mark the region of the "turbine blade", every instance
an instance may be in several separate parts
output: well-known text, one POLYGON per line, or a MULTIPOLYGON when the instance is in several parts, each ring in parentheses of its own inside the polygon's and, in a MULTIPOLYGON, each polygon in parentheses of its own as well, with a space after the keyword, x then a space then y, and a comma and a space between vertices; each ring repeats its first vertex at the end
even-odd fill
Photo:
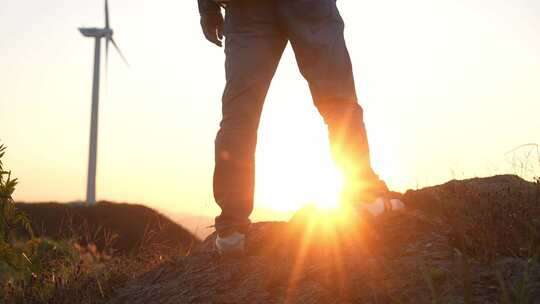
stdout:
POLYGON ((109 13, 109 9, 108 0, 105 0, 105 27, 106 29, 110 29, 110 24, 109 13))
POLYGON ((125 63, 128 67, 130 66, 129 63, 118 46, 114 39, 114 38, 111 37, 110 40, 113 45, 125 63))

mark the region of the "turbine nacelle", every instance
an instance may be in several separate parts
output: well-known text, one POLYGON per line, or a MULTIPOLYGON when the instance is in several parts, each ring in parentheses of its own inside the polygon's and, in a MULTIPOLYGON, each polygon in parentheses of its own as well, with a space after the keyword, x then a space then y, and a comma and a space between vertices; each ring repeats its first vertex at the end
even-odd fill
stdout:
POLYGON ((113 30, 108 28, 79 28, 79 30, 83 36, 88 37, 99 38, 103 38, 112 37, 113 33, 113 30))

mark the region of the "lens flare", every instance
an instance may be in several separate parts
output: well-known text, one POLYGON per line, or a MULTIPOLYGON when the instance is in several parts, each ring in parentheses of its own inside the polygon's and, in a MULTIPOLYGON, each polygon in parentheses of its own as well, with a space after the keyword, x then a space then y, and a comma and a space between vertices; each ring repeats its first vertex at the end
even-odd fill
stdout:
POLYGON ((361 246, 362 222, 354 209, 344 205, 334 208, 319 208, 314 204, 303 209, 290 221, 292 233, 295 237, 296 243, 293 267, 289 278, 287 292, 287 302, 294 302, 298 286, 306 272, 311 267, 313 263, 317 263, 324 271, 326 276, 339 291, 347 290, 348 278, 344 260, 345 254, 344 250, 353 246, 361 246))

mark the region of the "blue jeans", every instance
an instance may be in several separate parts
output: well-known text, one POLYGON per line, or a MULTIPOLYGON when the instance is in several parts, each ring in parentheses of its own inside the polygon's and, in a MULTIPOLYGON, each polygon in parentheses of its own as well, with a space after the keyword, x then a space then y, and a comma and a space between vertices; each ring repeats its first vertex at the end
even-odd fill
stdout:
POLYGON ((368 181, 381 187, 386 188, 373 171, 370 164, 369 151, 362 110, 357 101, 351 63, 343 34, 344 24, 334 0, 235 0, 227 5, 225 21, 226 84, 222 102, 222 119, 215 143, 214 197, 222 212, 216 219, 217 232, 230 228, 242 230, 250 224, 249 217, 253 208, 255 164, 255 152, 258 127, 265 97, 283 52, 288 42, 292 45, 300 71, 309 84, 314 103, 328 127, 333 158, 343 171, 349 188, 353 188, 368 181))

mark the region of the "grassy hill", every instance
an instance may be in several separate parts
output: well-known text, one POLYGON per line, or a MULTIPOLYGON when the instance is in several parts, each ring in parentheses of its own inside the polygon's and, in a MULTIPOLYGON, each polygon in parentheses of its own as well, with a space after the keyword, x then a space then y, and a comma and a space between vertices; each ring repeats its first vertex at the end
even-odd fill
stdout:
POLYGON ((528 303, 540 303, 540 182, 531 183, 515 176, 505 175, 448 182, 441 185, 415 191, 408 191, 403 197, 407 207, 405 211, 386 214, 376 219, 360 218, 351 208, 343 215, 334 216, 330 213, 307 208, 301 211, 289 222, 255 223, 248 234, 247 256, 240 259, 227 259, 218 257, 212 250, 215 234, 208 238, 189 256, 176 258, 125 284, 108 303, 265 303, 528 303))
POLYGON ((18 245, 28 258, 28 270, 1 283, 0 302, 13 303, 311 303, 539 303, 540 295, 540 181, 532 183, 511 175, 456 181, 405 193, 402 197, 406 204, 406 211, 388 214, 369 220, 359 217, 352 208, 337 217, 326 211, 302 210, 288 222, 255 223, 248 235, 246 256, 240 259, 221 258, 213 251, 214 233, 201 243, 184 229, 151 209, 141 206, 103 202, 90 208, 76 204, 18 204, 18 208, 29 214, 39 238, 18 245), (118 254, 105 253, 113 243, 118 254), (179 246, 183 250, 168 250, 170 245, 179 246), (195 245, 193 250, 185 250, 188 244, 195 245))
POLYGON ((118 253, 130 253, 142 247, 146 248, 160 246, 188 249, 200 241, 186 229, 171 220, 167 217, 150 208, 141 205, 106 202, 100 202, 90 208, 80 203, 63 204, 59 203, 16 203, 17 208, 27 214, 34 227, 35 232, 38 237, 46 237, 54 239, 75 239, 84 246, 91 243, 97 246, 98 250, 111 249, 118 253))

